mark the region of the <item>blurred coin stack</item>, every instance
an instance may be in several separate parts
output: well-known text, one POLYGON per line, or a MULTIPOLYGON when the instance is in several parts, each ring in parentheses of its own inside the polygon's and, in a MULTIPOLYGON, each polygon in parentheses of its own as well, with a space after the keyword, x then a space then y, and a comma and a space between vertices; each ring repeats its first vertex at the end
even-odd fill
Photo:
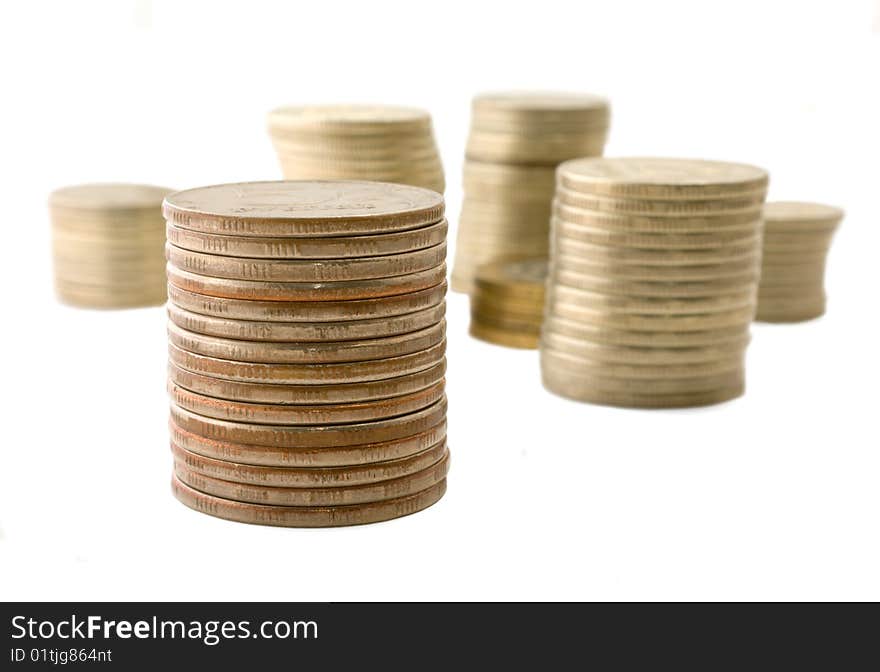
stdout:
POLYGON ((166 295, 164 246, 165 242, 164 222, 161 211, 162 200, 171 190, 153 186, 134 184, 87 184, 59 189, 52 193, 49 200, 51 221, 56 293, 63 303, 83 307, 112 309, 164 304, 166 295))
POLYGON ((637 407, 681 407, 718 403, 741 395, 744 390, 744 355, 755 310, 761 252, 762 210, 768 179, 764 170, 746 165, 694 160, 619 158, 569 161, 559 167, 552 230, 552 244, 545 316, 541 340, 541 359, 544 384, 549 390, 566 397, 602 404, 637 407))
POLYGON ((832 237, 844 215, 843 211, 835 207, 814 203, 786 202, 772 202, 765 205, 764 212, 765 222, 762 265, 756 319, 765 322, 793 322, 809 320, 823 315, 826 307, 826 296, 824 286, 825 264, 832 237))
POLYGON ((268 119, 269 132, 280 161, 284 178, 291 180, 349 179, 389 182, 419 186, 442 193, 445 187, 443 170, 433 131, 431 117, 427 111, 407 107, 355 105, 332 105, 328 106, 282 107, 271 112, 268 119))
POLYGON ((445 224, 443 196, 421 188, 372 182, 265 182, 213 186, 179 192, 166 198, 169 311, 169 382, 175 495, 188 506, 211 515, 244 522, 286 526, 335 526, 375 522, 414 513, 438 501, 445 491, 447 467, 445 373, 445 224))
POLYGON ((492 261, 534 256, 547 257, 550 213, 555 181, 555 167, 562 161, 579 157, 602 155, 610 121, 610 107, 604 99, 591 95, 523 93, 481 94, 472 103, 472 122, 467 145, 464 172, 464 199, 459 223, 452 283, 453 290, 469 293, 473 288, 473 278, 477 267, 492 261))
POLYGON ((511 347, 529 349, 537 348, 543 315, 547 259, 542 257, 493 262, 477 268, 471 298, 471 315, 470 332, 472 336, 491 343, 511 347))

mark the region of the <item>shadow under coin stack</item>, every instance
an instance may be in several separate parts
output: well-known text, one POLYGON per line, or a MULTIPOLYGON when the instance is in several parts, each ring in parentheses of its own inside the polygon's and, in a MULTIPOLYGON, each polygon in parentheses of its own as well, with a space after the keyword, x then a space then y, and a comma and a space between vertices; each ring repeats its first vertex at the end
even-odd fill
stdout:
POLYGON ((766 203, 764 210, 765 222, 761 278, 759 288, 756 319, 765 322, 795 322, 813 319, 825 314, 826 298, 824 286, 825 264, 833 235, 844 215, 843 211, 832 206, 813 203, 785 202, 766 203))
POLYGON ((494 262, 481 266, 477 271, 470 299, 471 305, 470 334, 476 338, 499 345, 527 349, 537 349, 543 317, 545 286, 548 262, 544 257, 494 262))
POLYGON ((543 383, 550 391, 577 400, 628 407, 684 407, 717 403, 740 396, 744 390, 744 357, 755 309, 761 252, 762 208, 768 181, 766 172, 753 166, 696 160, 623 158, 575 160, 559 166, 546 306, 541 345, 543 383))
POLYGON ((427 111, 408 107, 355 105, 332 105, 328 106, 282 107, 268 114, 269 132, 280 161, 284 177, 291 180, 310 179, 336 179, 369 180, 407 184, 426 188, 442 193, 445 188, 443 169, 434 136, 431 118, 427 111))
POLYGON ((555 168, 561 161, 586 156, 600 156, 603 152, 610 120, 609 104, 604 99, 591 95, 524 93, 478 95, 472 103, 472 122, 467 145, 463 178, 464 200, 459 223, 452 286, 455 291, 471 293, 476 269, 487 262, 548 255, 549 224, 555 181, 555 168))
POLYGON ((51 220, 56 294, 65 303, 81 307, 112 309, 159 305, 165 302, 166 294, 164 246, 165 242, 164 222, 161 211, 162 200, 172 190, 148 185, 110 183, 73 186, 60 189, 51 194, 49 202, 51 220))
POLYGON ((205 187, 176 193, 165 200, 168 240, 170 390, 174 495, 188 506, 211 515, 248 523, 309 527, 363 524, 418 512, 439 500, 445 491, 447 474, 445 371, 445 221, 442 195, 421 188, 371 182, 262 182, 205 187))

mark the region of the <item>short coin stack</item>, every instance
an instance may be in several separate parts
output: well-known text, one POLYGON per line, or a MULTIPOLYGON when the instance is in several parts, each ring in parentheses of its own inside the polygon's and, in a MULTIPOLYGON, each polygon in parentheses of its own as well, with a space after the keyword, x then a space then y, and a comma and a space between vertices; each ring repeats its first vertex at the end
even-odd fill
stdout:
POLYGON ((602 404, 637 407, 681 407, 717 403, 737 397, 744 392, 744 356, 755 307, 761 252, 762 210, 768 179, 766 172, 753 166, 696 160, 623 158, 575 160, 559 166, 552 230, 552 246, 541 350, 543 381, 548 390, 570 398, 602 404))
POLYGON ((823 315, 826 307, 826 296, 824 286, 825 264, 833 235, 844 215, 843 211, 835 207, 814 203, 786 202, 772 202, 765 205, 764 212, 765 224, 761 278, 758 296, 757 320, 767 322, 793 322, 809 320, 823 315))
POLYGON ((172 190, 148 185, 112 184, 88 184, 63 188, 52 193, 49 200, 52 230, 56 293, 64 303, 89 308, 125 308, 164 304, 166 295, 164 246, 165 242, 164 222, 161 211, 162 199, 172 190))
POLYGON ((464 200, 459 224, 452 286, 455 291, 471 292, 475 270, 484 263, 528 256, 547 256, 550 213, 554 190, 555 167, 562 161, 585 156, 600 156, 603 151, 610 119, 609 105, 604 99, 591 95, 559 94, 502 94, 479 95, 472 104, 472 123, 467 145, 464 173, 464 200))
POLYGON ((249 523, 309 527, 360 524, 395 518, 426 508, 443 497, 447 467, 445 375, 445 221, 442 195, 420 188, 372 182, 263 182, 213 186, 179 192, 166 198, 169 311, 169 382, 175 495, 186 505, 211 515, 249 523))
POLYGON ((492 262, 478 268, 474 281, 474 288, 470 296, 471 308, 470 332, 473 337, 492 343, 515 348, 536 349, 538 345, 543 315, 547 260, 541 257, 516 260, 492 262))
POLYGON ((286 179, 336 179, 369 180, 407 184, 427 188, 442 193, 445 187, 443 170, 435 140, 430 115, 426 111, 407 107, 354 105, 330 105, 326 106, 282 107, 269 114, 269 131, 286 179))

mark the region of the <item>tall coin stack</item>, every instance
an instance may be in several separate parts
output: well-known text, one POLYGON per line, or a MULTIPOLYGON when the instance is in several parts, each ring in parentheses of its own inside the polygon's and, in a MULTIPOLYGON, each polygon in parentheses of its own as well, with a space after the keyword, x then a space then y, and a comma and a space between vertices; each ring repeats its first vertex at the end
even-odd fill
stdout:
POLYGON ((430 114, 426 111, 409 107, 353 105, 331 105, 327 106, 283 107, 270 112, 268 120, 269 132, 280 161, 285 179, 336 179, 369 180, 407 184, 426 188, 442 193, 445 187, 443 168, 436 144, 430 114))
POLYGON ((603 152, 610 120, 610 110, 607 100, 591 95, 523 93, 481 94, 472 103, 472 123, 467 144, 464 172, 464 199, 459 224, 452 287, 455 291, 471 293, 475 270, 484 263, 532 256, 547 256, 550 214, 555 182, 555 168, 561 161, 586 156, 599 156, 603 152))
POLYGON ((65 303, 81 307, 114 309, 164 304, 166 295, 164 245, 165 241, 164 222, 161 211, 162 200, 171 190, 148 185, 111 183, 72 186, 57 190, 50 195, 49 203, 51 220, 56 294, 65 303))
POLYGON ((815 318, 825 314, 826 298, 824 284, 825 264, 833 235, 844 215, 843 211, 835 207, 814 203, 784 202, 766 203, 764 210, 765 226, 761 278, 759 288, 756 319, 765 322, 797 322, 815 318))
POLYGON ((173 492, 184 504, 207 514, 242 522, 303 527, 351 525, 391 519, 424 509, 439 500, 446 489, 445 305, 446 222, 442 195, 421 188, 373 182, 263 182, 212 186, 179 192, 166 198, 169 311, 169 383, 174 464, 173 492))
POLYGON ((735 398, 744 392, 744 356, 755 307, 761 255, 762 208, 768 181, 766 172, 753 166, 696 160, 623 158, 574 160, 559 166, 552 230, 552 246, 541 354, 544 385, 551 391, 577 400, 628 407, 679 407, 712 404, 735 398))
POLYGON ((538 345, 543 315, 547 262, 547 258, 539 257, 507 261, 492 262, 478 268, 470 298, 471 308, 470 334, 476 338, 498 345, 534 350, 538 345))

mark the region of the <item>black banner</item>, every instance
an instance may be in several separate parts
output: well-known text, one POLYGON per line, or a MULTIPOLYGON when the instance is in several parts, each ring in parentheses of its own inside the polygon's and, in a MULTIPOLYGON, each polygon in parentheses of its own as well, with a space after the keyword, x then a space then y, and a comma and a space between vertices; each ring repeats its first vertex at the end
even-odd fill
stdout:
POLYGON ((712 668, 734 664, 756 669, 788 669, 798 660, 824 669, 867 669, 864 662, 878 660, 872 647, 880 617, 877 605, 621 604, 508 604, 216 603, 181 604, 169 603, 8 603, 0 605, 5 633, 2 670, 26 670, 74 667, 133 670, 190 664, 225 669, 252 669, 253 665, 272 663, 289 670, 308 663, 327 670, 356 664, 358 670, 436 668, 439 663, 461 666, 538 664, 539 669, 582 667, 601 662, 603 669, 630 669, 634 666, 669 664, 712 668))

